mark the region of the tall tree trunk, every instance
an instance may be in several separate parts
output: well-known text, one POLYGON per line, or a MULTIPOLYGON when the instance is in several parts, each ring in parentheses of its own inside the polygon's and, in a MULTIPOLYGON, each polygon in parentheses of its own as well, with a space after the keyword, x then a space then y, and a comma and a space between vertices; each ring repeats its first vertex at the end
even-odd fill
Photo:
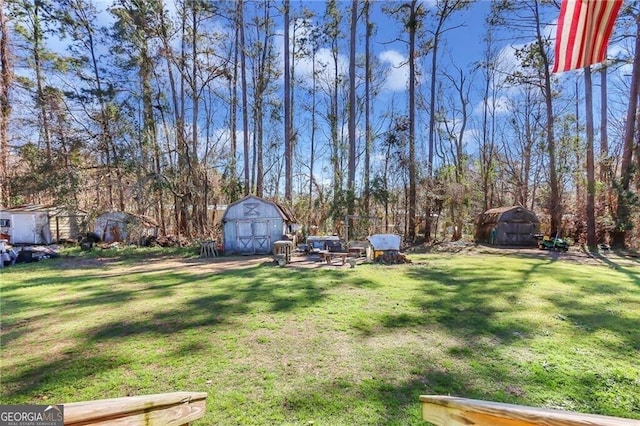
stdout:
MULTIPOLYGON (((573 152, 575 155, 575 162, 576 166, 582 164, 581 151, 581 146, 582 138, 580 132, 580 106, 579 81, 577 78, 575 84, 575 145, 573 152)), ((581 222, 583 211, 586 218, 587 209, 586 202, 587 197, 583 196, 583 186, 584 180, 582 179, 583 171, 582 169, 578 169, 573 173, 575 190, 575 197, 576 201, 575 206, 575 211, 581 222)), ((582 226, 581 226, 576 230, 575 241, 579 240, 581 238, 582 226)), ((586 96, 585 98, 585 111, 586 109, 586 96)), ((585 82, 587 77, 585 75, 585 82)))
POLYGON ((608 173, 607 169, 604 165, 609 156, 608 135, 608 74, 607 72, 608 68, 605 62, 601 68, 600 77, 601 75, 601 92, 600 90, 601 97, 600 120, 600 160, 601 164, 600 169, 600 179, 606 186, 608 173))
POLYGON ((633 228, 630 217, 631 213, 628 197, 631 182, 633 177, 634 169, 632 161, 638 109, 638 98, 640 94, 640 13, 636 17, 636 25, 637 25, 635 49, 632 73, 630 93, 628 108, 626 118, 623 143, 623 153, 621 167, 621 176, 620 187, 618 191, 616 218, 616 229, 613 235, 612 245, 619 248, 626 247, 626 233, 633 228))
POLYGON ((205 234, 206 214, 206 205, 203 205, 203 188, 201 183, 204 179, 203 172, 200 168, 199 159, 199 141, 198 137, 199 103, 200 99, 198 85, 198 53, 197 49, 198 39, 198 11, 200 6, 196 0, 191 0, 191 47, 191 54, 192 60, 189 81, 191 96, 192 113, 191 122, 191 146, 189 183, 193 189, 191 201, 192 203, 192 227, 199 236, 205 234))
MULTIPOLYGON (((409 178, 408 201, 408 225, 407 240, 411 242, 415 242, 416 236, 416 183, 417 177, 415 151, 415 114, 416 104, 415 93, 416 89, 415 85, 416 35, 418 22, 417 15, 417 0, 412 0, 410 8, 409 27, 409 128, 409 178)), ((430 159, 429 168, 431 168, 432 164, 430 159)))
MULTIPOLYGON (((113 143, 113 139, 111 134, 110 117, 107 110, 107 101, 102 86, 102 77, 99 70, 98 57, 95 50, 96 46, 94 38, 94 32, 92 26, 92 22, 87 19, 79 19, 86 30, 88 39, 87 43, 93 74, 96 81, 97 95, 100 108, 100 124, 102 131, 100 138, 101 142, 100 150, 106 153, 106 169, 108 192, 110 200, 110 206, 113 206, 113 187, 110 156, 110 150, 113 143)), ((77 13, 84 13, 80 9, 77 13)))
MULTIPOLYGON (((161 38, 169 83, 170 96, 175 124, 175 133, 177 153, 177 169, 186 173, 187 166, 186 164, 187 152, 184 129, 184 116, 180 104, 181 92, 176 81, 174 74, 174 56, 169 33, 168 32, 168 24, 165 19, 164 10, 160 7, 160 24, 161 38)), ((174 211, 176 230, 178 237, 185 232, 186 228, 185 219, 186 209, 183 191, 187 190, 182 184, 178 184, 179 190, 174 192, 174 211)))
POLYGON ((330 47, 331 65, 329 68, 333 71, 332 79, 329 90, 329 108, 328 119, 330 130, 330 162, 333 173, 333 189, 332 214, 334 221, 339 219, 343 215, 342 207, 343 171, 341 165, 341 145, 339 135, 339 103, 338 99, 340 79, 339 78, 339 40, 341 36, 340 26, 340 22, 342 18, 340 8, 336 0, 328 0, 325 13, 327 20, 324 30, 330 47))
POLYGON ((244 162, 244 194, 247 195, 251 192, 250 185, 250 175, 249 156, 250 150, 249 146, 248 111, 247 77, 246 72, 246 50, 245 41, 244 18, 244 0, 238 0, 237 5, 238 23, 240 39, 240 51, 241 71, 242 105, 243 117, 242 115, 243 127, 243 140, 244 162))
POLYGON ((597 244, 596 232, 595 209, 595 192, 596 188, 595 177, 594 154, 594 134, 593 113, 592 90, 592 82, 590 65, 584 68, 585 88, 586 133, 587 143, 586 163, 587 179, 587 196, 586 205, 587 227, 587 246, 590 248, 595 248, 597 244))
MULTIPOLYGON (((601 83, 600 94, 601 98, 600 119, 600 140, 599 169, 599 179, 602 184, 603 190, 599 192, 596 214, 597 217, 602 217, 611 213, 611 203, 607 202, 610 196, 610 169, 608 135, 608 68, 606 62, 603 63, 600 71, 601 83)), ((598 242, 603 243, 607 242, 606 230, 597 227, 597 238, 598 242)))
MULTIPOLYGON (((231 194, 235 194, 236 189, 237 157, 237 122, 238 100, 238 89, 237 85, 238 81, 238 61, 240 48, 239 45, 239 26, 236 22, 235 31, 233 57, 233 67, 230 91, 231 91, 230 120, 230 127, 231 131, 230 138, 230 145, 229 175, 228 179, 231 186, 231 194)), ((227 201, 235 201, 235 195, 231 195, 233 199, 227 201)))
MULTIPOLYGON (((461 104, 461 122, 456 141, 455 163, 456 169, 456 183, 466 192, 465 184, 466 184, 466 166, 464 151, 464 139, 468 118, 467 104, 469 103, 469 96, 464 87, 465 79, 462 69, 459 69, 459 86, 455 84, 461 104)), ((463 235, 463 229, 464 223, 463 219, 464 211, 464 202, 451 203, 455 208, 456 213, 454 222, 455 224, 452 240, 457 241, 461 239, 463 235)), ((455 195, 459 198, 459 194, 455 195)))
POLYGON ((192 220, 190 212, 192 207, 192 187, 190 177, 192 174, 189 147, 186 130, 186 84, 187 42, 188 38, 187 31, 187 15, 185 10, 181 15, 181 43, 179 69, 180 70, 179 101, 179 114, 181 118, 181 125, 176 131, 180 133, 178 137, 178 144, 179 168, 178 172, 181 191, 180 204, 177 209, 180 213, 180 219, 178 225, 179 233, 188 238, 190 237, 192 220))
POLYGON ((370 0, 364 0, 364 10, 366 31, 365 42, 365 139, 364 176, 364 211, 369 215, 370 207, 370 199, 371 195, 370 180, 370 161, 371 155, 372 133, 370 120, 371 118, 371 81, 372 77, 371 66, 370 45, 372 33, 372 24, 370 21, 370 0))
POLYGON ((292 153, 291 144, 292 140, 291 117, 291 101, 290 88, 291 84, 290 65, 290 40, 289 27, 290 23, 289 12, 290 5, 289 0, 285 0, 284 3, 284 105, 285 145, 284 149, 285 163, 285 199, 290 206, 292 202, 292 182, 293 178, 292 165, 292 153))
POLYGON ((553 235, 560 234, 562 226, 562 207, 559 189, 559 182, 556 163, 556 150, 554 130, 553 97, 549 59, 546 53, 544 39, 541 28, 542 22, 540 17, 538 0, 535 0, 534 8, 536 27, 536 42, 542 59, 543 85, 542 89, 545 100, 546 114, 546 139, 549 164, 550 192, 550 196, 548 208, 550 213, 550 233, 553 235))
POLYGON ((358 11, 358 0, 352 0, 350 32, 350 48, 349 71, 349 102, 348 121, 349 143, 348 170, 348 178, 347 211, 348 215, 354 215, 355 193, 356 155, 356 55, 356 34, 358 11))
POLYGON ((312 56, 312 91, 311 95, 312 99, 311 112, 311 124, 310 147, 309 172, 309 211, 307 219, 307 231, 309 234, 311 227, 311 219, 313 210, 313 192, 314 174, 315 152, 316 119, 316 102, 317 84, 316 61, 316 55, 317 49, 314 41, 312 56))
POLYGON ((0 171, 0 206, 9 206, 10 198, 8 161, 9 147, 9 137, 8 130, 9 118, 11 114, 11 106, 9 101, 10 89, 13 75, 10 57, 9 40, 9 30, 4 12, 4 5, 0 5, 0 171))
MULTIPOLYGON (((428 147, 428 151, 427 174, 429 185, 433 185, 433 167, 435 139, 436 99, 437 65, 440 36, 445 21, 449 13, 449 1, 445 0, 442 5, 442 9, 438 15, 438 22, 433 37, 430 80, 430 93, 429 91, 430 101, 428 147)), ((427 204, 425 222, 425 238, 427 242, 431 240, 432 226, 433 199, 428 199, 427 204)))
POLYGON ((145 41, 141 54, 141 58, 139 74, 141 87, 142 101, 142 110, 143 122, 142 130, 140 159, 141 163, 141 167, 145 172, 149 169, 148 162, 149 152, 154 143, 156 131, 153 104, 154 99, 151 80, 153 64, 152 60, 149 56, 148 47, 145 41))
MULTIPOLYGON (((434 41, 432 51, 430 91, 429 92, 430 99, 429 106, 430 110, 429 115, 428 153, 427 170, 428 186, 433 186, 433 165, 435 140, 436 88, 436 74, 437 64, 438 42, 437 32, 434 41)), ((432 204, 433 200, 432 197, 428 197, 425 214, 425 239, 427 242, 431 241, 432 227, 432 216, 433 208, 432 204)))
POLYGON ((494 161, 495 145, 494 140, 495 134, 497 98, 496 93, 496 81, 497 55, 494 50, 494 35, 493 31, 490 27, 485 38, 486 46, 484 52, 483 62, 484 80, 484 94, 482 124, 482 139, 480 149, 480 156, 481 188, 483 204, 483 212, 492 207, 492 190, 495 182, 494 173, 494 161))
POLYGON ((273 68, 271 50, 271 44, 269 41, 272 35, 271 31, 270 14, 270 1, 264 3, 264 36, 262 42, 260 59, 258 61, 254 78, 255 84, 254 96, 256 107, 254 111, 256 131, 255 140, 255 153, 254 157, 256 182, 255 189, 255 194, 260 197, 263 197, 264 181, 264 163, 263 159, 264 143, 264 116, 265 94, 270 83, 273 68))
MULTIPOLYGON (((291 34, 291 38, 290 51, 290 83, 289 87, 290 97, 290 126, 291 130, 290 149, 292 157, 291 171, 292 187, 293 189, 293 177, 294 173, 293 168, 293 164, 295 157, 297 141, 297 132, 294 121, 295 111, 295 88, 296 76, 295 72, 296 58, 296 46, 298 42, 296 40, 296 22, 297 20, 294 15, 293 33, 291 34)), ((291 24, 291 19, 289 19, 289 20, 291 24)))
POLYGON ((41 135, 45 144, 45 153, 47 163, 51 164, 52 158, 51 127, 49 120, 44 89, 43 61, 41 56, 44 42, 42 33, 40 13, 40 3, 36 1, 33 5, 33 50, 34 70, 36 82, 36 107, 39 109, 41 130, 41 135))

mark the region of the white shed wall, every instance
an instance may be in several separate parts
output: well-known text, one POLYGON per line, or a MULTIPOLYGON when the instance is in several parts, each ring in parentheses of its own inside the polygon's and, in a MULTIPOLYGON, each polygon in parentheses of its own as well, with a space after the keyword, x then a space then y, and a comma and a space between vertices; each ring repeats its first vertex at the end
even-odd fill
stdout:
POLYGON ((51 235, 49 227, 49 218, 46 212, 12 212, 2 212, 0 218, 10 220, 10 225, 7 230, 10 237, 10 244, 51 244, 51 235))

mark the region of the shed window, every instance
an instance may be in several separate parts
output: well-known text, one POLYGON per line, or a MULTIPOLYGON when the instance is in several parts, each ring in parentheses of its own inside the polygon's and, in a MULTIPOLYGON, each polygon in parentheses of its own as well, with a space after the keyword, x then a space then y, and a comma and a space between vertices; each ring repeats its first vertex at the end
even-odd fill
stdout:
POLYGON ((10 219, 0 219, 0 227, 10 227, 10 219))

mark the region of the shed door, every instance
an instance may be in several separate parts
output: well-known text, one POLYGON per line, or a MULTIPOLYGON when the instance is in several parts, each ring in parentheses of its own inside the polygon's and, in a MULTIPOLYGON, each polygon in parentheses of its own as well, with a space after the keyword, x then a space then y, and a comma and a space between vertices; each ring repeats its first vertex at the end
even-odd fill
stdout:
POLYGON ((268 221, 238 221, 237 226, 238 252, 245 255, 254 254, 268 254, 270 251, 270 242, 268 221))
POLYGON ((238 242, 237 249, 240 254, 254 254, 252 223, 239 221, 237 224, 237 238, 238 242))
POLYGON ((36 238, 36 230, 35 215, 23 214, 18 214, 16 215, 12 215, 10 224, 12 229, 11 239, 11 243, 20 244, 33 244, 37 243, 36 238))
POLYGON ((534 238, 535 230, 535 225, 531 223, 523 223, 518 225, 518 243, 525 245, 533 245, 535 240, 534 238))
POLYGON ((254 243, 255 253, 260 254, 267 254, 271 252, 270 248, 269 225, 268 221, 257 221, 253 223, 253 227, 254 243))
POLYGON ((533 236, 535 229, 535 225, 528 223, 504 223, 505 237, 503 244, 520 245, 529 245, 533 244, 534 240, 533 236))

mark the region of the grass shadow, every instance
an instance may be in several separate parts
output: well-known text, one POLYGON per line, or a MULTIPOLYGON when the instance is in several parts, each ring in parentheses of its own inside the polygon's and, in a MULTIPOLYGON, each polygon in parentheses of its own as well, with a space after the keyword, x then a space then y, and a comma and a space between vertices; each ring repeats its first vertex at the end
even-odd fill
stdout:
MULTIPOLYGON (((462 337, 491 336, 507 342, 534 331, 534 326, 524 321, 507 319, 504 314, 518 309, 518 302, 522 296, 527 278, 526 274, 522 274, 522 279, 515 282, 504 280, 498 272, 491 274, 484 270, 482 275, 465 267, 449 267, 445 270, 425 267, 410 269, 405 273, 413 280, 424 283, 422 295, 415 298, 414 302, 424 314, 421 324, 429 323, 444 327, 462 337), (506 305, 501 299, 512 301, 506 305)), ((418 319, 414 319, 413 324, 418 323, 418 319)))
POLYGON ((23 403, 32 403, 36 402, 27 395, 45 395, 53 390, 66 387, 72 388, 87 378, 128 364, 131 360, 118 356, 104 354, 98 355, 83 354, 81 350, 74 350, 66 353, 59 359, 31 365, 14 372, 3 372, 3 381, 2 391, 3 397, 8 398, 19 396, 24 399, 23 403))
MULTIPOLYGON (((606 265, 618 271, 623 273, 629 277, 636 285, 640 286, 640 271, 634 271, 627 267, 620 264, 605 256, 598 250, 590 251, 584 245, 581 250, 585 254, 592 258, 596 259, 606 265)), ((622 257, 626 260, 631 260, 631 261, 640 263, 640 260, 630 256, 628 256, 624 253, 620 251, 614 251, 617 255, 622 257)))

